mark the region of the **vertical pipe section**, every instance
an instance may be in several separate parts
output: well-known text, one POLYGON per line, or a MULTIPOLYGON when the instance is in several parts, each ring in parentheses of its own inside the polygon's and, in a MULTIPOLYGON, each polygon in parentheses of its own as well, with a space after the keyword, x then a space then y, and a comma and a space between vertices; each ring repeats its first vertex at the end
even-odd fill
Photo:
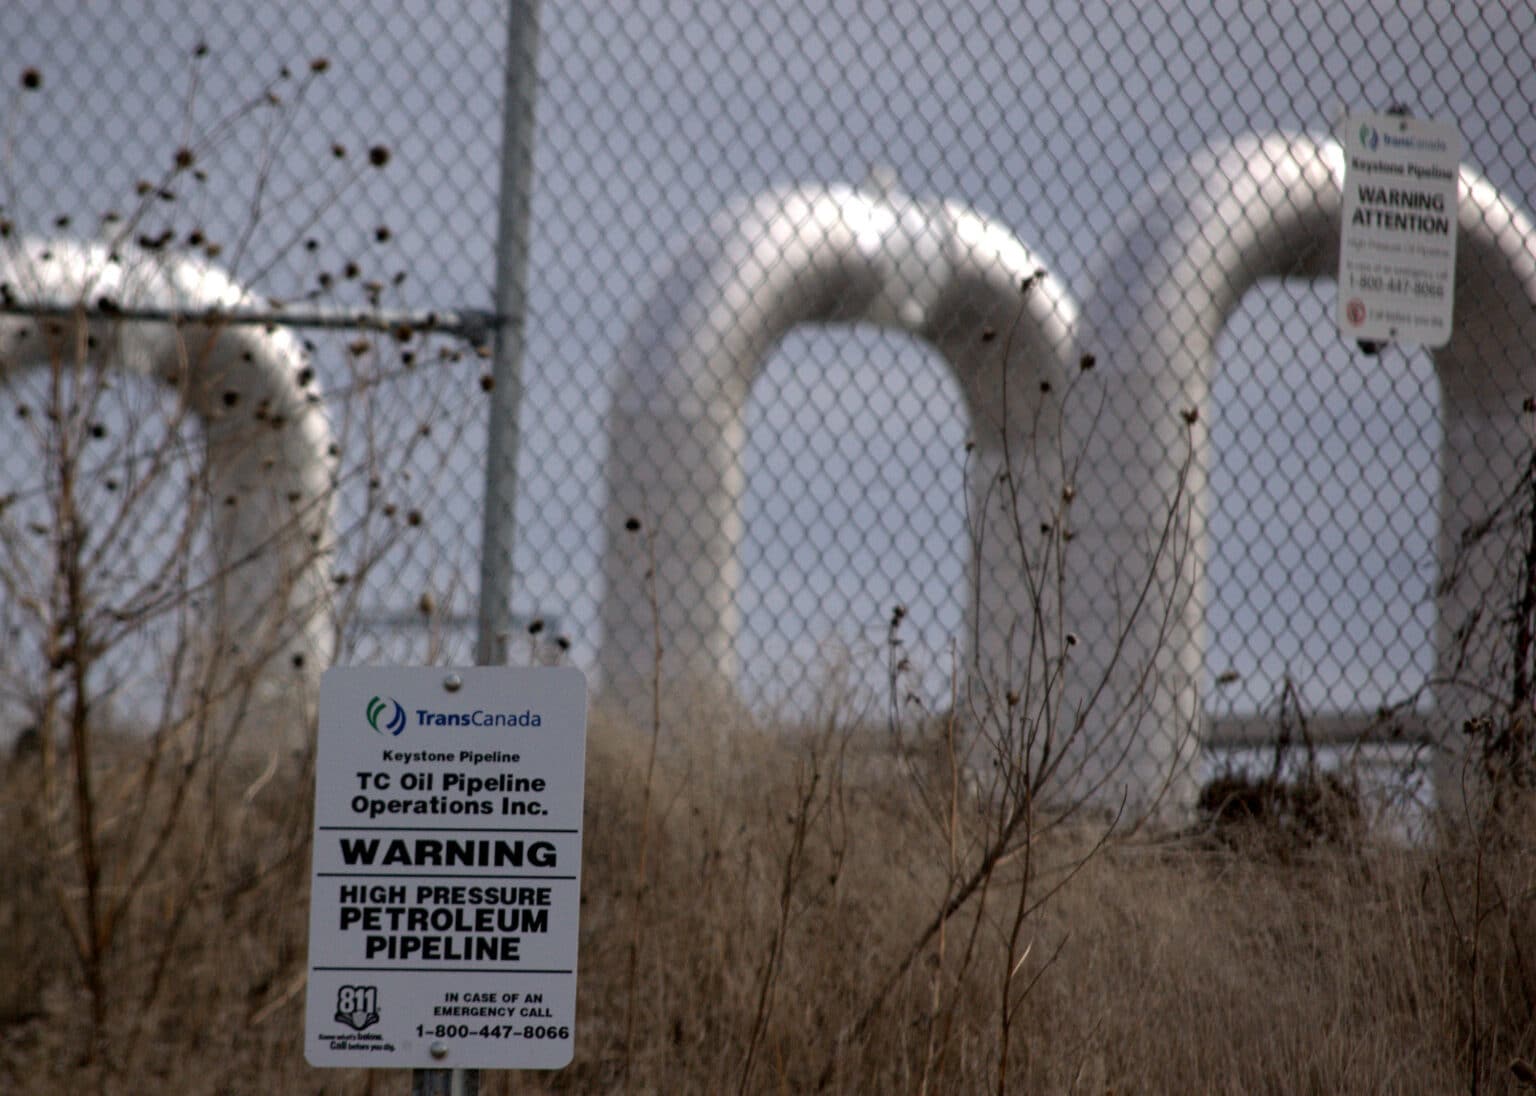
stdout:
POLYGON ((510 630, 522 384, 522 363, 526 325, 526 300, 539 11, 539 0, 512 0, 509 5, 496 255, 495 312, 497 316, 486 469, 476 664, 504 665, 507 658, 510 630))

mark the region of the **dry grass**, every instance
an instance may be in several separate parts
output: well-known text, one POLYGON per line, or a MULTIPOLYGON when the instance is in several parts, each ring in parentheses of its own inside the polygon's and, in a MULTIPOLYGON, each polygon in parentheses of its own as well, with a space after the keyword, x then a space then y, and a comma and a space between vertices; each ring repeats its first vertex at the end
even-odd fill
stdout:
MULTIPOLYGON (((1521 1084, 1511 1062, 1536 1058, 1536 846, 1532 831, 1448 837, 1430 849, 1321 844, 1279 855, 1272 838, 1220 840, 1140 834, 1095 848, 1092 834, 1056 831, 1010 861, 902 968, 986 832, 985 811, 961 800, 948 815, 945 765, 930 752, 912 768, 830 719, 790 736, 710 708, 666 729, 652 789, 646 878, 637 893, 637 845, 645 799, 646 735, 595 712, 589 752, 577 1060, 560 1074, 486 1074, 482 1092, 668 1092, 1038 1092, 1425 1093, 1514 1091, 1521 1084), (1009 977, 1008 938, 1026 861, 1032 895, 1045 900, 1022 921, 1018 969, 1009 977), (1005 1027, 1007 1074, 998 1076, 1005 1027)), ((6 762, 0 786, 0 820, 7 836, 0 875, 0 1089, 6 1092, 364 1093, 409 1091, 405 1073, 310 1070, 302 1061, 310 784, 304 773, 281 773, 248 796, 256 771, 233 773, 169 853, 110 960, 110 1024, 93 1058, 88 998, 59 915, 73 882, 67 860, 42 849, 35 754, 6 762)), ((109 771, 131 773, 133 750, 121 748, 109 771)))

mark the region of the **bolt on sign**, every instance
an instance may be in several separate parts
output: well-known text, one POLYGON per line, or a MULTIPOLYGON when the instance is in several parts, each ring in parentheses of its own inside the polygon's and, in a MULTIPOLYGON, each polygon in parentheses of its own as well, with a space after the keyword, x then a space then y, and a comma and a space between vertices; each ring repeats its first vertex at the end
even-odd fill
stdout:
POLYGON ((328 670, 322 680, 317 757, 305 1055, 311 1066, 441 1069, 558 1069, 573 1057, 587 697, 584 675, 572 668, 424 668, 347 667, 328 670))
POLYGON ((1459 168, 1461 141, 1455 123, 1384 114, 1354 114, 1346 118, 1343 146, 1345 155, 1339 276, 1339 325, 1345 337, 1376 342, 1404 342, 1439 348, 1449 340, 1452 331, 1459 168))

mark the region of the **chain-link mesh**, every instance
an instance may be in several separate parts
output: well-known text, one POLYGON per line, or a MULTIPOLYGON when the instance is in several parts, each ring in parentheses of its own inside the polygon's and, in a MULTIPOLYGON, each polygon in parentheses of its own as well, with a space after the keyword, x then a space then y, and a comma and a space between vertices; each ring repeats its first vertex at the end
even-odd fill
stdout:
MULTIPOLYGON (((165 586, 179 587, 184 604, 205 617, 215 599, 256 602, 273 597, 236 569, 229 585, 212 580, 246 553, 272 550, 257 532, 235 546, 208 538, 208 518, 254 505, 238 490, 212 497, 199 479, 209 435, 239 420, 292 432, 260 399, 246 399, 190 328, 134 318, 145 305, 195 312, 200 306, 324 319, 351 312, 369 323, 292 329, 304 351, 293 380, 322 398, 331 451, 312 454, 335 484, 331 540, 293 564, 323 574, 322 615, 341 624, 340 640, 321 643, 318 661, 469 661, 473 650, 489 331, 438 332, 444 319, 491 311, 505 19, 499 4, 384 10, 259 4, 80 9, 26 2, 0 11, 6 65, 3 227, 8 334, 51 323, 24 314, 31 304, 97 312, 92 339, 150 337, 168 347, 122 369, 77 369, 108 354, 60 343, 6 353, 8 440, 3 456, 6 600, 5 691, 18 724, 38 717, 66 610, 57 591, 66 553, 58 464, 76 439, 84 489, 76 504, 92 536, 97 579, 86 602, 106 650, 96 708, 134 722, 163 717, 168 681, 191 679, 183 663, 189 632, 165 586), (230 383, 196 414, 183 413, 163 382, 185 384, 230 383), (237 304, 200 284, 221 270, 248 294, 237 304), (159 275, 186 280, 185 292, 128 287, 159 275), (115 266, 128 272, 118 298, 102 288, 115 266), (102 244, 94 259, 76 262, 89 241, 102 244)), ((281 328, 256 325, 228 329, 223 339, 249 339, 246 361, 263 359, 281 328)), ((252 624, 227 614, 222 626, 237 634, 252 624)), ((313 657, 292 682, 312 680, 313 657)))
MULTIPOLYGON (((756 4, 647 1, 542 5, 514 563, 514 609, 607 678, 647 663, 658 632, 667 674, 710 670, 750 702, 794 710, 819 680, 842 676, 878 711, 893 679, 931 708, 946 706, 956 665, 998 662, 1038 644, 1116 651, 1140 573, 1152 574, 1150 601, 1171 605, 1195 592, 1196 616, 1136 637, 1173 660, 1121 682, 1165 729, 1202 709, 1234 725, 1292 695, 1311 713, 1426 712, 1446 674, 1507 670, 1514 653, 1472 633, 1506 619, 1519 583, 1487 562, 1468 565, 1475 590, 1446 594, 1457 539, 1504 560, 1517 538, 1500 524, 1525 461, 1514 426, 1530 320, 1508 304, 1533 286, 1526 210, 1536 189, 1536 17, 1522 4, 1459 9, 1378 4, 756 4), (1336 239, 1294 225, 1338 215, 1326 145, 1345 112, 1393 108, 1457 123, 1465 164, 1497 199, 1464 215, 1456 352, 1390 346, 1370 355, 1340 335, 1334 312, 1336 239), (1029 567, 1057 550, 1082 593, 1031 594, 1029 567), (1193 514, 1156 560, 1159 511, 1187 503, 1193 514), (1441 531, 1445 469, 1455 474, 1455 527, 1441 531), (996 286, 1012 278, 1018 305, 1006 315, 996 286)), ((420 312, 492 309, 503 77, 507 11, 501 4, 153 4, 80 14, 29 1, 0 11, 8 65, 4 214, 16 235, 98 238, 116 211, 131 242, 202 250, 262 298, 420 312)), ((466 659, 477 596, 487 363, 450 334, 426 341, 345 331, 306 336, 333 418, 355 430, 343 451, 339 570, 374 568, 347 631, 346 659, 466 659)), ((7 491, 44 490, 31 449, 13 444, 4 455, 7 491)))

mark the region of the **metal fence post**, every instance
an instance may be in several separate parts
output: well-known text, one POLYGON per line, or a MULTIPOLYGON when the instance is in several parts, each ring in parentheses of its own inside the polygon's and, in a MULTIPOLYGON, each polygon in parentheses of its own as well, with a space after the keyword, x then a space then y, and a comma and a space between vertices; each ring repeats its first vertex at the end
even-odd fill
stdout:
MULTIPOLYGON (((538 0, 509 0, 498 206, 494 311, 496 319, 488 432, 476 662, 481 665, 502 665, 506 663, 510 628, 522 376, 525 324, 534 111, 537 76, 538 0)), ((480 1070, 415 1070, 411 1096, 474 1096, 479 1090, 480 1070)))
POLYGON ((522 391, 522 359, 524 344, 539 4, 537 0, 510 0, 505 78, 496 253, 495 310, 497 319, 488 430, 476 662, 482 665, 505 665, 509 642, 520 434, 519 419, 522 391))

